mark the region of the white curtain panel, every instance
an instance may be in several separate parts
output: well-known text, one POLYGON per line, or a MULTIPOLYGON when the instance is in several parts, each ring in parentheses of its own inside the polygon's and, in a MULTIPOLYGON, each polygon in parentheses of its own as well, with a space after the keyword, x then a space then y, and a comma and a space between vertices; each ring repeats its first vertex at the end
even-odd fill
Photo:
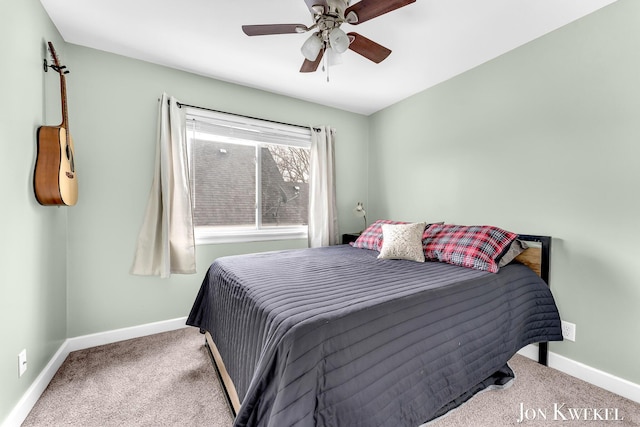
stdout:
POLYGON ((179 107, 176 99, 164 93, 160 101, 158 119, 158 129, 154 178, 143 224, 139 233, 135 255, 131 270, 131 274, 168 277, 173 273, 190 274, 196 273, 195 256, 195 246, 186 139, 186 124, 184 110, 179 107))
POLYGON ((335 129, 327 127, 312 128, 311 149, 310 155, 309 200, 309 216, 308 235, 309 247, 316 247, 334 245, 339 243, 338 232, 335 181, 335 155, 334 151, 335 139, 335 129))

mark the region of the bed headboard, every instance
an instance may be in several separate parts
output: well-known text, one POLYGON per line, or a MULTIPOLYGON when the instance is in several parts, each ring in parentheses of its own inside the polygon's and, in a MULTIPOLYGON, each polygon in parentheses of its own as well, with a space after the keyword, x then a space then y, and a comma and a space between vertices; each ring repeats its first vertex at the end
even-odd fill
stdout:
POLYGON ((520 234, 517 238, 528 243, 532 242, 537 243, 537 245, 531 246, 515 258, 515 260, 527 266, 537 273, 545 282, 549 286, 550 249, 551 245, 551 236, 544 236, 520 234))
MULTIPOLYGON (((516 261, 526 265, 538 274, 548 286, 550 286, 549 279, 550 259, 551 237, 547 236, 530 235, 520 234, 517 238, 523 241, 529 243, 533 242, 537 244, 528 248, 515 258, 516 261)), ((538 362, 543 365, 548 366, 548 342, 540 342, 538 345, 538 362)))

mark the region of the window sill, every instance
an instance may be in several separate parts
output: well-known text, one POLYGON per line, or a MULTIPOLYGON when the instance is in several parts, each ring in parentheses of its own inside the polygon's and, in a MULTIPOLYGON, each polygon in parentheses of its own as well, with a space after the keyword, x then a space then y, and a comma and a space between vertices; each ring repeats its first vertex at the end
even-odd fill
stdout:
POLYGON ((196 245, 228 243, 235 243, 282 240, 303 239, 308 239, 308 230, 306 226, 304 227, 283 228, 277 229, 249 230, 244 230, 212 231, 202 228, 195 230, 195 241, 196 245))

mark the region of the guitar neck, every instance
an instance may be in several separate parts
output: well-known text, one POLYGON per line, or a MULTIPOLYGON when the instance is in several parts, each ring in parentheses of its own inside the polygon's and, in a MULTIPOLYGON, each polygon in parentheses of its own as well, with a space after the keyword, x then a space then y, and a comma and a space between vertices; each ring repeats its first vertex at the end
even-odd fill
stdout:
POLYGON ((63 73, 60 73, 61 100, 62 110, 62 122, 60 126, 64 128, 69 131, 68 111, 67 107, 66 94, 66 83, 65 78, 63 73))
POLYGON ((61 94, 62 114, 62 122, 60 126, 61 127, 66 129, 68 135, 68 115, 66 95, 66 81, 64 75, 69 72, 65 70, 66 67, 60 64, 55 50, 52 42, 48 42, 49 49, 53 58, 55 64, 52 68, 59 73, 60 81, 61 94))

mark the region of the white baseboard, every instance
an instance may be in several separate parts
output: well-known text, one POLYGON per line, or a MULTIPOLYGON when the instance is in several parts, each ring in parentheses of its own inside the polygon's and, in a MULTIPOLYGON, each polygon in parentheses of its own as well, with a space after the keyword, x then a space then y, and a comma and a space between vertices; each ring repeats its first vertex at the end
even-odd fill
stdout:
MULTIPOLYGON (((552 352, 549 351, 548 366, 589 383, 636 402, 640 403, 640 385, 618 377, 552 352)), ((534 345, 528 345, 517 353, 534 360, 538 360, 538 348, 534 345)))
POLYGON ((66 339, 28 389, 3 423, 1 427, 19 427, 24 421, 35 404, 50 382, 57 371, 71 352, 139 337, 180 329, 186 327, 186 317, 147 324, 82 336, 66 339))
POLYGON ((2 424, 3 427, 17 427, 21 425, 49 383, 68 355, 67 342, 65 341, 37 377, 2 424))
POLYGON ((186 317, 157 322, 131 327, 119 329, 71 338, 65 340, 69 347, 69 352, 80 350, 130 339, 137 338, 158 333, 170 331, 186 327, 186 317))

